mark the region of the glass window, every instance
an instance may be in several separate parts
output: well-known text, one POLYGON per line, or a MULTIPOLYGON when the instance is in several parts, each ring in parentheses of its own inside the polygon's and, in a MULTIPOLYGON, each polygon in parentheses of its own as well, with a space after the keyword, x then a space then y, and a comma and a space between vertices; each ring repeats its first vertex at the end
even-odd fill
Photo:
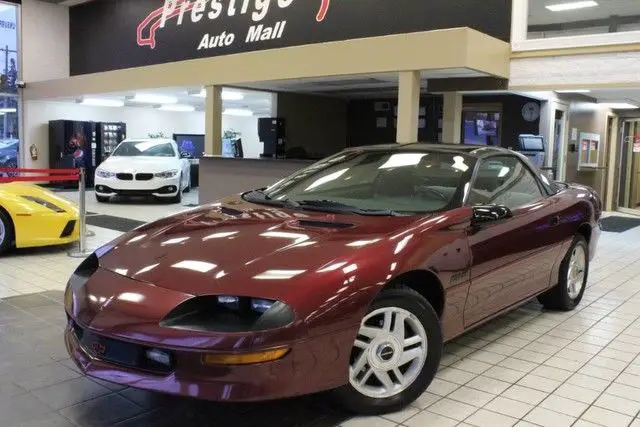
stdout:
POLYGON ((116 149, 113 154, 113 156, 126 156, 130 157, 135 156, 160 157, 174 157, 177 155, 172 144, 169 142, 164 141, 142 140, 130 140, 128 141, 123 141, 116 149))
POLYGON ((17 86, 18 76, 17 28, 18 6, 11 4, 0 2, 0 168, 14 168, 18 166, 18 156, 20 144, 19 139, 18 94, 17 86))
POLYGON ((591 0, 587 1, 567 0, 528 0, 528 16, 527 39, 543 39, 572 36, 619 33, 640 30, 640 0, 591 0))
POLYGON ((469 205, 487 205, 492 204, 503 205, 513 209, 541 200, 543 196, 537 181, 528 168, 518 159, 512 156, 497 156, 482 161, 478 168, 478 172, 470 191, 469 200, 469 205))
POLYGON ((475 159, 457 153, 408 151, 381 151, 359 151, 340 154, 319 162, 267 188, 264 192, 268 200, 278 202, 310 203, 327 202, 369 211, 391 211, 403 213, 419 213, 436 212, 460 204, 463 185, 468 181, 475 164, 475 159))

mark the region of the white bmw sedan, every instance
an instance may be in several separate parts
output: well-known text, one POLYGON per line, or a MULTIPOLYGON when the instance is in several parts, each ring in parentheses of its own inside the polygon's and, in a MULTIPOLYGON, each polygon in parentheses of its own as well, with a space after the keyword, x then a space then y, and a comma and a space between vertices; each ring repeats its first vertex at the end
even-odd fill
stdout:
POLYGON ((106 202, 113 196, 151 196, 168 200, 174 203, 181 203, 182 193, 190 190, 190 164, 188 160, 181 157, 176 142, 170 139, 161 139, 126 139, 119 144, 110 157, 101 163, 95 171, 94 186, 97 202, 106 202))

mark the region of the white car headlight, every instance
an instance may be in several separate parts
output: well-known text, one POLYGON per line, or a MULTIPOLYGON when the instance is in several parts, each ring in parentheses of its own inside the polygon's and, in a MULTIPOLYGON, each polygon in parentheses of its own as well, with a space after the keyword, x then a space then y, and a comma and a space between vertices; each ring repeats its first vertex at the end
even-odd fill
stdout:
POLYGON ((96 174, 98 177, 105 178, 111 178, 115 176, 116 174, 113 172, 111 172, 99 169, 97 171, 96 169, 96 174))
POLYGON ((153 175, 157 178, 171 178, 176 177, 179 171, 177 170, 170 170, 168 171, 167 171, 156 173, 153 175))

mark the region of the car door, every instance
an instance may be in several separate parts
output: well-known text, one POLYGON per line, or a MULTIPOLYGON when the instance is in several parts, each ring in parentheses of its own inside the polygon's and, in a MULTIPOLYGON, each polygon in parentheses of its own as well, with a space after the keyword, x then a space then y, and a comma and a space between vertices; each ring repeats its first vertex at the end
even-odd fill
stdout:
POLYGON ((472 259, 470 278, 471 282, 464 315, 465 328, 472 325, 536 294, 549 287, 551 270, 559 249, 558 241, 554 237, 554 228, 559 225, 559 218, 555 212, 554 199, 548 197, 527 165, 514 155, 500 155, 481 160, 469 192, 468 205, 499 205, 508 207, 513 213, 511 217, 470 227, 469 242, 472 259))

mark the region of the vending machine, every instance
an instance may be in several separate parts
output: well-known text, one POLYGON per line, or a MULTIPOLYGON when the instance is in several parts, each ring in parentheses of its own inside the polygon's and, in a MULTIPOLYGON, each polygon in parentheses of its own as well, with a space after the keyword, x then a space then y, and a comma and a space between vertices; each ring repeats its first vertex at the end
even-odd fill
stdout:
POLYGON ((98 156, 96 164, 98 165, 108 157, 110 156, 120 142, 126 139, 126 124, 121 122, 100 122, 96 124, 96 142, 98 149, 98 156))
MULTIPOLYGON (((54 169, 59 168, 85 168, 86 183, 87 187, 92 187, 94 171, 97 165, 98 149, 94 122, 77 121, 67 120, 55 120, 49 122, 49 167, 54 169)), ((66 183, 64 182, 59 185, 66 187, 75 187, 78 183, 66 183)))

